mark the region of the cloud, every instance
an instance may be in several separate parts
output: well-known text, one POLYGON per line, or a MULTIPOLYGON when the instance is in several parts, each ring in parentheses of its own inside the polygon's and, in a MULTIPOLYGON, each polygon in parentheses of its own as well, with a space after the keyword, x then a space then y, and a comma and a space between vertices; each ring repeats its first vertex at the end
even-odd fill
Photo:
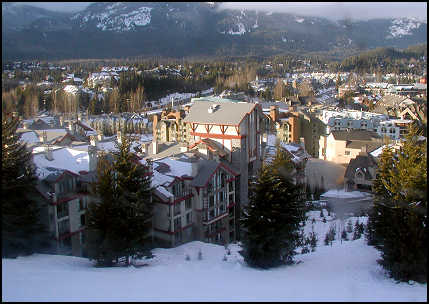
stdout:
POLYGON ((363 20, 383 18, 415 17, 423 20, 427 20, 427 2, 225 2, 220 5, 219 9, 242 9, 255 10, 263 12, 275 12, 290 13, 305 16, 311 16, 322 17, 334 20, 350 19, 357 20, 363 20))

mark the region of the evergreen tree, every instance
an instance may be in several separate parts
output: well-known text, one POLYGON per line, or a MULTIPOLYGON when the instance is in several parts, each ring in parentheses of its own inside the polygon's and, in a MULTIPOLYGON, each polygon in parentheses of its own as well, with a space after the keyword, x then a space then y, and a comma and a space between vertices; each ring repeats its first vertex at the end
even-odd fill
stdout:
POLYGON ((41 224, 39 219, 40 207, 34 198, 37 194, 36 190, 37 180, 35 173, 35 167, 32 162, 32 154, 26 149, 25 144, 19 141, 19 136, 16 132, 19 122, 17 118, 4 115, 2 118, 2 257, 15 257, 19 255, 28 255, 48 245, 48 236, 44 225, 41 224))
POLYGON ((314 227, 312 224, 312 232, 310 232, 308 239, 309 244, 311 248, 311 250, 313 253, 316 249, 318 240, 316 233, 314 231, 314 227))
POLYGON ((367 230, 367 239, 382 253, 379 262, 394 279, 401 281, 414 280, 420 282, 427 282, 427 167, 426 143, 418 143, 419 133, 415 128, 411 128, 399 152, 395 153, 386 149, 382 152, 376 179, 373 186, 373 190, 375 194, 373 210, 369 214, 369 226, 367 230))
POLYGON ((99 198, 100 202, 89 207, 88 214, 88 236, 88 257, 97 261, 98 265, 110 266, 116 260, 121 257, 125 257, 128 265, 129 258, 137 255, 147 250, 150 244, 147 239, 147 235, 151 230, 152 205, 151 197, 150 178, 147 167, 138 163, 130 151, 131 141, 126 136, 118 147, 119 151, 114 153, 112 163, 105 158, 99 160, 97 171, 98 178, 95 187, 95 192, 99 198))
POLYGON ((353 231, 353 227, 352 222, 350 219, 347 224, 346 230, 349 234, 350 233, 353 231))
POLYGON ((343 230, 341 236, 342 240, 347 241, 348 241, 348 238, 346 230, 343 230))
POLYGON ((305 218, 303 202, 300 201, 301 185, 295 185, 289 175, 291 166, 291 162, 285 153, 278 149, 274 160, 271 164, 263 166, 258 177, 257 181, 250 185, 249 205, 245 210, 243 217, 241 221, 245 233, 243 241, 243 249, 242 253, 246 262, 252 267, 267 268, 274 267, 283 264, 289 264, 293 262, 292 257, 296 254, 295 249, 302 243, 300 229, 300 224, 305 218))

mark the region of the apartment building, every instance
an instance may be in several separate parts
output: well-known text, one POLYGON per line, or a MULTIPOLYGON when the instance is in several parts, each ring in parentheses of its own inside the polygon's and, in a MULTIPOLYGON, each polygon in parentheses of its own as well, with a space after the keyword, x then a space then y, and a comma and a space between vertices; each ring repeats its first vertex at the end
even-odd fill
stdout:
POLYGON ((236 240, 236 224, 236 180, 239 175, 224 162, 217 159, 209 159, 195 149, 192 151, 154 161, 153 166, 153 177, 152 184, 155 188, 153 193, 155 205, 154 209, 153 232, 155 244, 164 247, 173 247, 183 243, 196 240, 220 244, 225 244, 236 240))
POLYGON ((389 119, 388 115, 376 113, 351 110, 334 111, 330 110, 322 110, 321 120, 326 124, 326 134, 328 134, 332 131, 357 130, 361 130, 376 131, 381 122, 389 119))
POLYGON ((320 137, 320 147, 319 158, 325 160, 334 162, 340 164, 349 164, 350 160, 358 156, 360 152, 371 152, 383 145, 381 136, 379 136, 376 132, 363 130, 350 130, 348 131, 332 131, 331 134, 320 137))
POLYGON ((410 125, 411 125, 413 121, 412 120, 400 119, 392 119, 385 121, 381 122, 379 126, 377 128, 377 132, 380 136, 384 137, 388 137, 393 140, 398 140, 404 138, 404 136, 408 133, 408 129, 410 125))
POLYGON ((40 195, 37 199, 42 207, 41 215, 43 224, 44 222, 54 241, 54 248, 51 249, 55 253, 78 256, 85 256, 84 246, 85 240, 84 232, 86 221, 86 212, 88 204, 94 200, 89 191, 89 184, 94 180, 95 176, 94 171, 90 172, 90 169, 94 169, 96 165, 96 156, 93 152, 83 149, 61 148, 48 148, 47 146, 46 151, 33 154, 33 161, 37 168, 37 172, 39 180, 36 188, 40 195))
POLYGON ((190 109, 189 113, 183 120, 190 128, 189 146, 199 142, 204 139, 209 139, 218 144, 222 152, 225 153, 224 160, 234 166, 240 174, 239 181, 240 203, 245 206, 248 202, 248 181, 249 177, 255 174, 260 167, 262 159, 261 152, 261 139, 264 118, 261 105, 244 102, 218 101, 217 102, 201 100, 196 100, 190 109))

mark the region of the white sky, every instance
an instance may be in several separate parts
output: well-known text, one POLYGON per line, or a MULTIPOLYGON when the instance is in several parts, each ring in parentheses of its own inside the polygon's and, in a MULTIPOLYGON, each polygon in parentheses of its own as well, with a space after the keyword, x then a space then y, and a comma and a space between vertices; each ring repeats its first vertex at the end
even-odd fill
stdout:
MULTIPOLYGON (((416 17, 422 19, 427 20, 427 2, 225 2, 220 6, 223 8, 230 8, 239 9, 243 8, 262 11, 285 12, 303 15, 325 17, 331 19, 364 19, 398 17, 416 17)), ((77 11, 83 9, 93 2, 28 2, 28 4, 52 10, 65 11, 77 11)))

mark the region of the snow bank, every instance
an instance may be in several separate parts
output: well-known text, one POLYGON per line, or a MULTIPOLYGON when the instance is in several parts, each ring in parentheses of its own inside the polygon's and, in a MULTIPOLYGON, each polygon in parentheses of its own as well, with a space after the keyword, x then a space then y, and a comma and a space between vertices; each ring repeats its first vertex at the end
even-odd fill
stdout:
MULTIPOLYGON (((324 236, 331 225, 345 225, 347 221, 329 220, 325 223, 319 220, 320 211, 311 211, 305 229, 307 235, 313 226, 319 240, 316 251, 306 254, 299 254, 294 259, 301 262, 292 266, 285 266, 269 270, 259 270, 248 267, 239 253, 241 246, 230 243, 231 255, 226 255, 228 261, 223 261, 226 252, 223 246, 198 242, 191 242, 175 248, 153 250, 154 258, 141 261, 148 265, 140 268, 94 268, 88 259, 68 256, 37 254, 31 256, 14 259, 2 259, 2 301, 179 301, 352 301, 427 301, 427 284, 418 284, 396 283, 387 277, 376 261, 380 256, 376 249, 366 245, 363 238, 353 241, 334 241, 332 246, 323 245, 324 236), (198 260, 199 249, 202 253, 202 260, 198 260), (312 218, 316 219, 315 224, 310 223, 312 218), (189 262, 185 260, 187 254, 190 258, 189 262)), ((366 218, 362 217, 358 221, 365 223, 366 218)), ((358 218, 351 218, 353 225, 358 218)))

